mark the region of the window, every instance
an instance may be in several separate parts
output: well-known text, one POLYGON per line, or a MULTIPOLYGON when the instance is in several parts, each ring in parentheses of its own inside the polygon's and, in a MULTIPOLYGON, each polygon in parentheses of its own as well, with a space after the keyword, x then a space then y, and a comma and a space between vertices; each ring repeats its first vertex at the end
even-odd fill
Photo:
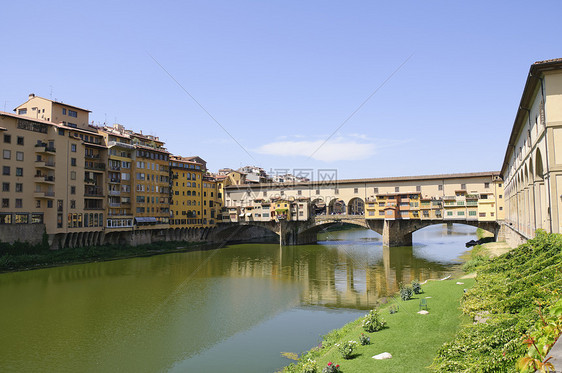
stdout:
POLYGON ((52 200, 48 200, 47 203, 47 208, 52 208, 53 206, 53 202, 52 200))
POLYGON ((70 189, 70 194, 74 195, 75 193, 76 195, 76 188, 75 186, 71 186, 70 189))
POLYGON ((421 186, 416 186, 416 190, 417 192, 421 192, 421 186))
POLYGON ((461 184, 460 187, 461 190, 466 190, 466 184, 461 184))
POLYGON ((39 200, 36 200, 36 208, 41 208, 41 200, 37 199, 39 200))
POLYGON ((15 198, 15 207, 18 208, 22 208, 23 204, 23 200, 21 198, 17 198, 16 200, 15 198))
POLYGON ((71 144, 71 152, 76 152, 76 148, 77 150, 76 144, 71 144))
POLYGON ((62 108, 62 114, 65 115, 66 115, 67 111, 66 108, 62 108))
POLYGON ((503 209, 503 207, 499 207, 499 210, 502 211, 503 209))
POLYGON ((297 194, 298 192, 298 195, 302 195, 302 190, 298 190, 297 194))
POLYGON ((27 113, 27 108, 23 108, 18 110, 18 115, 26 115, 27 113))
MULTIPOLYGON (((60 128, 59 127, 58 133, 60 136, 64 136, 65 132, 64 129, 60 128)), ((61 222, 61 226, 62 228, 62 224, 61 222)))
POLYGON ((441 191, 443 190, 443 185, 441 184, 438 185, 438 190, 441 191))
POLYGON ((23 168, 19 167, 17 167, 16 170, 16 176, 23 176, 23 168))
POLYGON ((465 214, 465 212, 463 211, 458 211, 458 216, 464 216, 465 214))
POLYGON ((485 184, 484 182, 484 187, 487 188, 489 188, 490 184, 491 183, 487 182, 485 184))
POLYGON ((75 171, 71 171, 70 174, 70 179, 72 180, 76 180, 76 173, 75 171))
POLYGON ((358 188, 354 188, 354 193, 357 194, 358 192, 358 188))
POLYGON ((70 207, 71 209, 75 209, 76 207, 76 201, 74 200, 70 200, 70 207))
POLYGON ((23 183, 16 183, 15 186, 15 191, 18 192, 23 192, 23 183))
POLYGON ((318 188, 316 191, 316 195, 319 195, 320 194, 320 190, 318 188))
POLYGON ((499 199, 502 199, 503 197, 503 195, 499 195, 499 199))
POLYGON ((68 116, 76 118, 77 116, 77 112, 69 109, 68 112, 68 116))
POLYGON ((71 158, 71 166, 76 166, 77 162, 76 164, 76 158, 71 158))
POLYGON ((6 150, 3 150, 3 159, 11 159, 11 152, 12 151, 4 149, 6 150))
POLYGON ((24 159, 24 153, 19 151, 17 151, 16 154, 16 160, 19 161, 23 161, 24 159))
POLYGON ((18 136, 17 139, 17 145, 24 145, 24 137, 18 136))
POLYGON ((4 134, 3 138, 4 143, 11 143, 11 135, 7 134, 4 134))
POLYGON ((5 198, 3 198, 2 201, 2 208, 9 208, 9 199, 5 198))
POLYGON ((3 182, 2 185, 2 191, 5 192, 9 192, 10 186, 10 184, 6 182, 3 182))
POLYGON ((395 192, 399 192, 399 187, 395 187, 395 192))
POLYGON ((469 214, 467 215, 472 216, 476 216, 476 211, 469 211, 469 214))
POLYGON ((453 211, 447 211, 447 216, 452 216, 453 215, 453 211))

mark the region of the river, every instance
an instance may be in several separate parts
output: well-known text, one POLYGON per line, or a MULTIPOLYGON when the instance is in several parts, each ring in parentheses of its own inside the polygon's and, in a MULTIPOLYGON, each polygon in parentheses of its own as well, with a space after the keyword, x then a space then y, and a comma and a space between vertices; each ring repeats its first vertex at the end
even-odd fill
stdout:
POLYGON ((0 372, 275 372, 291 362, 281 352, 300 353, 319 343, 321 335, 362 315, 379 301, 396 292, 400 282, 409 283, 414 279, 442 278, 458 267, 460 255, 466 250, 464 243, 475 237, 475 228, 459 225, 448 227, 439 225, 414 233, 414 247, 383 249, 380 235, 372 231, 359 229, 323 233, 317 245, 283 247, 273 244, 245 244, 228 246, 218 250, 178 253, 106 262, 84 264, 21 272, 0 274, 0 372))

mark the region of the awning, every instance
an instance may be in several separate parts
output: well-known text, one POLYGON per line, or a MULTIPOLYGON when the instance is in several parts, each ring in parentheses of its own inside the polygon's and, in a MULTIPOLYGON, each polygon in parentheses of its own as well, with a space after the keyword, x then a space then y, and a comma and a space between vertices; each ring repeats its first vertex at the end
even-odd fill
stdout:
POLYGON ((279 211, 281 212, 288 211, 288 208, 276 208, 275 210, 276 212, 279 211))
POLYGON ((246 213, 246 217, 251 217, 252 215, 252 213, 246 213))
POLYGON ((244 217, 244 213, 243 213, 238 216, 243 217, 244 217))
POLYGON ((136 222, 139 223, 156 223, 157 221, 158 220, 154 217, 135 217, 136 222))

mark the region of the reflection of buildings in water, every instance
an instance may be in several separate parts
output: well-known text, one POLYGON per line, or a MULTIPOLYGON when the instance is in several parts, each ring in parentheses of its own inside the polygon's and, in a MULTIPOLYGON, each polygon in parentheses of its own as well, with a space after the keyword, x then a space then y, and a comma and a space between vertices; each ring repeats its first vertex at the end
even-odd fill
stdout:
POLYGON ((303 285, 300 301, 304 304, 343 308, 369 309, 373 307, 379 299, 396 293, 399 289, 400 283, 409 284, 414 280, 424 281, 430 278, 440 278, 448 270, 445 265, 414 257, 412 247, 388 248, 383 249, 382 261, 369 265, 367 256, 358 258, 336 248, 325 248, 320 249, 316 246, 280 247, 274 249, 268 244, 270 251, 268 256, 261 256, 260 260, 238 257, 233 257, 227 270, 227 275, 235 277, 264 277, 281 280, 298 281, 303 285))

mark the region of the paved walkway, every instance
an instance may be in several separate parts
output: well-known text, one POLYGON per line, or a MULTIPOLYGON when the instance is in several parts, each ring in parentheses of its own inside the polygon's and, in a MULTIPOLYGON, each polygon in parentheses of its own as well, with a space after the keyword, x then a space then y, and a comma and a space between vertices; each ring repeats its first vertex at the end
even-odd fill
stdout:
POLYGON ((561 337, 552 348, 549 354, 553 358, 549 361, 553 364, 556 373, 562 373, 562 337, 561 337))

